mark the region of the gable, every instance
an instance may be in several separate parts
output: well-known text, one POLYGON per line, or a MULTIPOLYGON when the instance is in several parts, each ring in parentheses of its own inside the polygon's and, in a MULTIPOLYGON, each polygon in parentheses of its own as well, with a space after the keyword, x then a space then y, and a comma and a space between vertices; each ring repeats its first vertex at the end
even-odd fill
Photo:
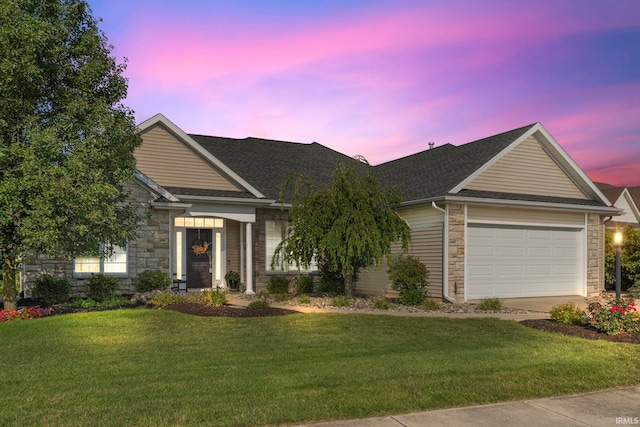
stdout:
POLYGON ((141 132, 142 143, 134 152, 137 169, 163 187, 175 187, 235 191, 243 191, 223 175, 206 160, 161 125, 156 125, 141 132))
POLYGON ((636 224, 640 223, 640 214, 633 200, 628 191, 625 190, 615 202, 614 206, 624 211, 623 215, 615 217, 615 221, 618 222, 631 223, 636 224))
POLYGON ((543 148, 534 135, 531 135, 467 184, 463 189, 494 192, 545 196, 580 199, 588 199, 543 148))

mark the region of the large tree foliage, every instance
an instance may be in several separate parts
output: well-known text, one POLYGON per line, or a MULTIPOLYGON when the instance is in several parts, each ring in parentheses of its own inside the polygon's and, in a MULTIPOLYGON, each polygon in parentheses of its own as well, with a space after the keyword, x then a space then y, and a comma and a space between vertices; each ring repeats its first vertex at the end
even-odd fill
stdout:
POLYGON ((0 0, 0 259, 3 275, 5 307, 15 307, 15 282, 24 250, 31 249, 53 256, 103 255, 115 245, 123 246, 134 235, 138 217, 133 209, 125 204, 127 195, 122 184, 131 180, 135 166, 133 151, 139 143, 132 112, 120 103, 126 97, 127 81, 123 76, 124 64, 117 64, 105 37, 86 2, 74 0, 0 0))
MULTIPOLYGON (((640 229, 634 229, 631 225, 627 225, 623 231, 623 244, 621 248, 621 286, 622 290, 626 290, 635 284, 640 282, 640 229)), ((614 231, 610 229, 606 229, 605 238, 605 280, 607 288, 614 289, 616 284, 615 260, 616 254, 616 249, 613 243, 613 237, 614 231)))
POLYGON ((321 270, 340 273, 345 281, 347 294, 351 292, 351 283, 362 268, 379 264, 383 258, 390 256, 392 243, 400 242, 405 249, 410 242, 410 230, 408 224, 394 210, 403 199, 399 190, 395 187, 387 186, 374 176, 372 169, 368 164, 355 160, 347 164, 341 163, 336 167, 331 184, 316 187, 308 175, 301 174, 290 178, 283 186, 280 199, 284 202, 288 186, 293 185, 293 198, 290 210, 291 226, 285 238, 276 249, 272 265, 298 265, 308 268, 314 260, 321 270))

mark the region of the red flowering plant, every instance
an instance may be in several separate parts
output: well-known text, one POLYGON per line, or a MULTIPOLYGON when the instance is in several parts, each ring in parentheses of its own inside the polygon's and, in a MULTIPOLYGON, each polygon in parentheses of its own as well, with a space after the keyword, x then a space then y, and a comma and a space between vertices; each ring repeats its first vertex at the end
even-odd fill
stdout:
POLYGON ((0 310, 0 323, 8 321, 19 320, 30 320, 47 316, 53 315, 53 308, 49 307, 48 308, 32 307, 28 307, 18 310, 0 310))
POLYGON ((629 297, 614 298, 613 295, 610 295, 604 302, 596 301, 589 302, 588 307, 589 325, 593 328, 601 332, 611 335, 622 333, 640 334, 640 314, 638 311, 633 298, 629 297))

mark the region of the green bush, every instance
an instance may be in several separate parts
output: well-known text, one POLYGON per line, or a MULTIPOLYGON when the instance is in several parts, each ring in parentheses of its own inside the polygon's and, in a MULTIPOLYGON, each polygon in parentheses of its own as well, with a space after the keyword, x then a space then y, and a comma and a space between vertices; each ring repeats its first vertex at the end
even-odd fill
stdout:
POLYGON ((151 297, 148 302, 151 306, 159 308, 163 308, 171 304, 175 303, 186 302, 186 294, 180 293, 176 293, 171 291, 161 292, 156 291, 151 297))
POLYGON ((407 306, 419 306, 423 304, 426 300, 428 296, 425 290, 417 289, 413 290, 409 289, 404 289, 399 292, 398 301, 401 304, 407 306))
POLYGON ((202 291, 205 296, 205 305, 216 307, 221 307, 227 303, 227 295, 225 291, 219 289, 215 289, 210 291, 202 291))
POLYGON ((157 290, 164 291, 169 289, 171 281, 168 275, 159 270, 145 270, 140 273, 134 281, 134 284, 136 291, 142 293, 157 290))
POLYGON ((314 284, 313 277, 309 276, 301 276, 296 279, 295 288, 297 293, 314 293, 314 284))
POLYGON ((58 304, 68 302, 71 289, 70 281, 60 278, 56 278, 48 273, 37 278, 31 292, 32 297, 37 303, 45 305, 58 304))
POLYGON ((256 298, 260 299, 265 300, 269 299, 270 296, 268 291, 264 290, 259 290, 255 295, 256 298))
POLYGON ((88 297, 98 302, 101 302, 115 297, 117 289, 119 288, 120 278, 113 276, 109 276, 102 274, 97 274, 88 279, 87 284, 88 291, 87 293, 88 297))
POLYGON ((389 264, 387 271, 388 276, 392 284, 392 288, 400 292, 398 300, 401 304, 414 306, 423 304, 428 295, 426 289, 427 283, 427 278, 429 273, 425 265, 416 257, 406 254, 402 254, 392 259, 389 264))
POLYGON ((551 309, 550 314, 551 319, 559 323, 568 324, 580 325, 584 323, 585 319, 585 311, 579 308, 577 308, 573 302, 569 302, 555 306, 551 309))
POLYGON ((639 279, 633 286, 628 289, 628 292, 631 297, 635 299, 640 299, 640 281, 639 279))
POLYGON ((309 304, 311 303, 311 299, 309 296, 305 295, 301 295, 298 299, 299 303, 302 304, 309 304))
POLYGON ((373 307, 376 309, 382 310, 386 310, 390 309, 391 305, 390 301, 387 298, 379 296, 380 297, 376 297, 373 301, 373 307))
POLYGON ((93 308, 97 306, 97 303, 92 299, 89 298, 85 299, 78 299, 74 300, 73 305, 74 307, 81 308, 93 308))
POLYGON ((640 314, 635 306, 635 301, 631 298, 610 298, 603 303, 596 301, 589 302, 588 307, 588 312, 590 313, 589 324, 592 328, 610 335, 614 335, 622 333, 640 334, 640 314))
POLYGON ((272 276, 269 281, 267 285, 267 291, 271 294, 285 294, 289 293, 289 289, 290 281, 286 277, 276 276, 272 276))
POLYGON ((291 295, 287 294, 281 293, 283 294, 277 294, 273 295, 273 298, 274 302, 282 302, 289 301, 291 297, 289 296, 291 295))
POLYGON ((345 295, 345 284, 344 279, 341 272, 331 271, 327 266, 320 265, 319 268, 320 275, 319 286, 319 293, 326 293, 332 295, 345 295))
MULTIPOLYGON (((628 290, 632 286, 640 281, 640 229, 634 229, 630 224, 624 228, 623 235, 623 245, 621 249, 621 287, 622 291, 628 290)), ((616 281, 615 267, 616 249, 613 244, 613 235, 615 231, 610 229, 605 229, 605 283, 608 289, 615 289, 616 281)))
POLYGON ((503 309, 503 304, 501 300, 497 298, 485 298, 487 299, 482 299, 480 303, 478 305, 478 309, 484 311, 499 311, 503 309))
POLYGON ((269 308, 269 302, 264 300, 255 300, 248 304, 248 308, 251 309, 265 309, 269 308))
POLYGON ((348 297, 343 295, 339 295, 332 298, 332 299, 330 304, 335 307, 349 307, 350 305, 350 301, 348 297))
POLYGON ((432 298, 427 298, 422 305, 422 309, 429 311, 439 311, 443 310, 444 307, 443 307, 442 303, 439 302, 432 298))

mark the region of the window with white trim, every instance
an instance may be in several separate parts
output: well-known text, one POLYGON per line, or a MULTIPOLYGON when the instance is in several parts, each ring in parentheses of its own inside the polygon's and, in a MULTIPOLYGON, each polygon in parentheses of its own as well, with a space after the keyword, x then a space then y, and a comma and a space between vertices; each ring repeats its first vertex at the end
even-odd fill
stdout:
MULTIPOLYGON (((271 269, 271 263, 276 249, 281 242, 285 239, 288 227, 291 226, 289 222, 283 221, 279 221, 267 220, 265 223, 265 237, 266 253, 265 266, 267 271, 283 271, 279 265, 275 265, 275 270, 271 269)), ((313 271, 317 270, 317 265, 313 261, 308 269, 299 269, 302 271, 313 271)), ((284 271, 294 270, 298 270, 299 268, 285 265, 284 271)))
POLYGON ((109 275, 126 275, 128 272, 128 259, 127 248, 120 247, 116 246, 111 256, 103 258, 95 257, 77 257, 74 261, 74 275, 79 276, 102 273, 109 275))

